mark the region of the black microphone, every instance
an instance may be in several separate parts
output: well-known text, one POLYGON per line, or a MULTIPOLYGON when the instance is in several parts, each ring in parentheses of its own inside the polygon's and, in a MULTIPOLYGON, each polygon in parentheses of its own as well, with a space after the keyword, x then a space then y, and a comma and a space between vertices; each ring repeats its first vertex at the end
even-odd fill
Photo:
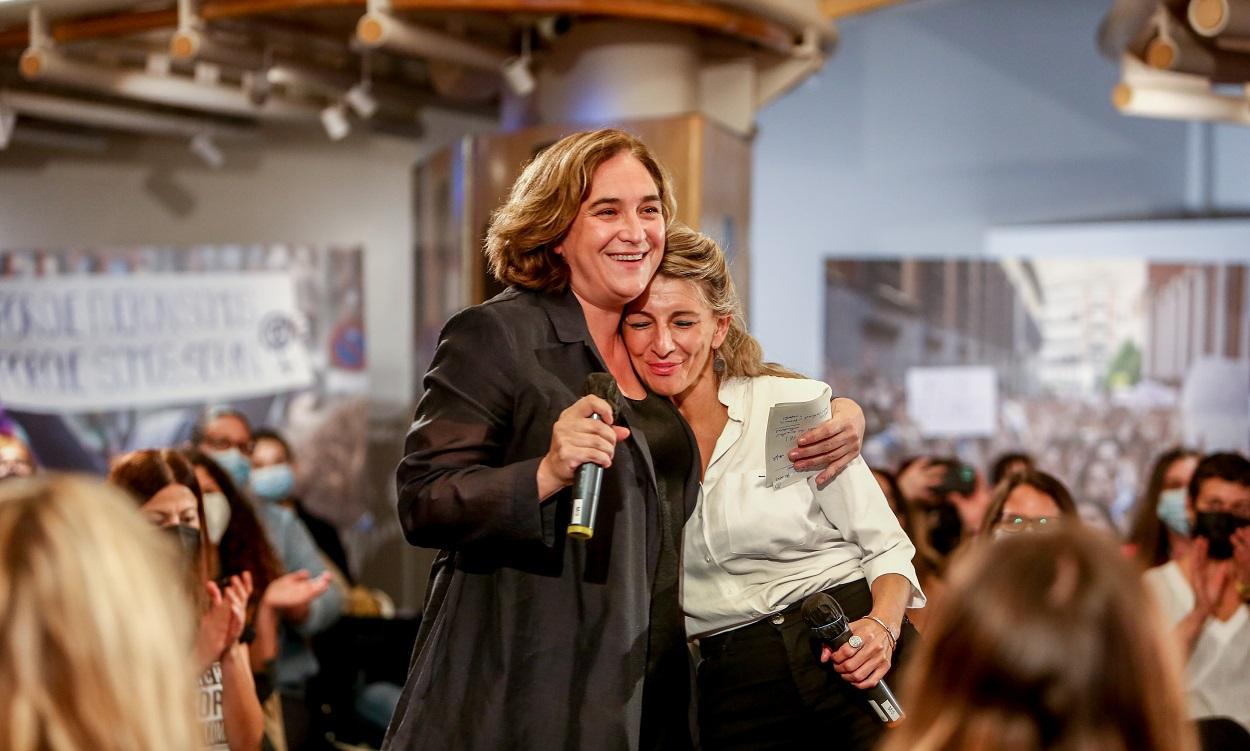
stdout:
MULTIPOLYGON (((603 473, 603 468, 597 464, 589 462, 581 465, 576 471, 573 493, 572 514, 566 533, 571 537, 585 539, 592 538, 603 473)), ((598 396, 608 402, 612 407, 614 418, 619 417, 623 408, 623 400, 616 383, 609 373, 595 372, 587 376, 584 386, 585 394, 598 396)), ((591 419, 602 420, 598 414, 593 414, 591 419)))
MULTIPOLYGON (((807 597, 804 601, 801 609, 802 615, 816 637, 836 650, 848 641, 852 635, 845 613, 837 601, 828 594, 821 592, 807 597)), ((874 688, 865 689, 869 704, 884 724, 891 727, 895 726, 905 718, 905 714, 886 682, 881 679, 874 688)))

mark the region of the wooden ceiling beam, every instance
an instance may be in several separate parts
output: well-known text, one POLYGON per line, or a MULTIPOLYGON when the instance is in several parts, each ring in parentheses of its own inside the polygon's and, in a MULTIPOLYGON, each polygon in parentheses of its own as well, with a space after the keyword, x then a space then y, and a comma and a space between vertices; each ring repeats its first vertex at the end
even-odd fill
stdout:
POLYGON ((821 0, 821 8, 824 15, 831 20, 836 21, 848 17, 878 10, 890 6, 900 4, 907 0, 821 0))
MULTIPOLYGON (((412 11, 515 14, 563 14, 666 23, 687 26, 728 36, 782 54, 792 53, 796 43, 796 33, 770 20, 738 10, 702 3, 674 0, 391 0, 396 11, 412 11)), ((52 23, 51 36, 56 42, 70 42, 176 28, 176 10, 125 13, 95 18, 52 23)), ((364 7, 366 0, 203 0, 198 14, 206 20, 233 19, 283 12, 342 7, 364 7)), ((20 26, 0 33, 0 49, 17 49, 28 43, 27 28, 20 26)))

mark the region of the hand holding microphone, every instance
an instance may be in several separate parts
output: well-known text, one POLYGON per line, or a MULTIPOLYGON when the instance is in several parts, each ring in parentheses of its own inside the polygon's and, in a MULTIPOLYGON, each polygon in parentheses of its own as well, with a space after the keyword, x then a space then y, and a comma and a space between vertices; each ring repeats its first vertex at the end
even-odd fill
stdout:
MULTIPOLYGON (((854 634, 848 624, 844 611, 834 598, 824 593, 817 593, 806 598, 802 606, 802 615, 814 634, 833 655, 836 663, 839 653, 850 651, 851 655, 845 655, 837 671, 849 680, 848 675, 863 666, 871 656, 866 654, 862 660, 854 660, 866 645, 862 637, 854 634)), ((883 665, 878 665, 861 681, 853 681, 852 685, 863 690, 869 704, 882 722, 888 726, 893 726, 905 719, 905 714, 884 679, 874 680, 889 671, 888 659, 883 665)), ((822 648, 822 661, 826 660, 826 653, 822 648)))
MULTIPOLYGON (((619 392, 611 376, 605 373, 595 373, 587 378, 586 387, 587 394, 562 412, 552 429, 552 438, 550 448, 538 467, 538 482, 539 498, 544 500, 562 488, 576 484, 587 490, 594 489, 594 500, 597 505, 597 491, 603 468, 611 466, 616 443, 629 435, 629 429, 613 425, 621 408, 619 392)), ((583 508, 592 512, 587 523, 579 525, 593 530, 593 510, 583 502, 583 508)))

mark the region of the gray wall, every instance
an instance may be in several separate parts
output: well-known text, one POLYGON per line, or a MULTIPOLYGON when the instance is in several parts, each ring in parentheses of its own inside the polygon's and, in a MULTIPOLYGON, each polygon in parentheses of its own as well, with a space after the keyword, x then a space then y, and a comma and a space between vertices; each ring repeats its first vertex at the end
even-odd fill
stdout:
MULTIPOLYGON (((824 257, 981 254, 985 229, 1004 224, 1142 217, 1181 210, 1186 200, 1188 125, 1120 116, 1109 103, 1109 92, 1118 79, 1118 65, 1098 55, 1093 37, 1109 3, 1075 0, 922 0, 843 23, 840 48, 824 71, 760 114, 755 153, 751 327, 764 344, 766 355, 812 375, 821 373, 824 257), (769 304, 784 295, 786 305, 769 304)), ((1235 200, 1232 190, 1250 196, 1244 157, 1217 171, 1225 200, 1235 200)), ((1216 149, 1237 147, 1250 156, 1250 139, 1219 132, 1216 149)))

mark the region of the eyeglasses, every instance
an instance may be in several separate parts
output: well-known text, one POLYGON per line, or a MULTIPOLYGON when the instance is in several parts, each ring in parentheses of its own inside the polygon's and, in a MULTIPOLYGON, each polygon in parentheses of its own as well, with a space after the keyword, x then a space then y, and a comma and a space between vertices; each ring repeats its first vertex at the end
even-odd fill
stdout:
POLYGON ((202 445, 211 451, 226 451, 232 448, 236 448, 242 453, 246 455, 251 455, 255 442, 251 439, 244 441, 233 441, 224 436, 205 435, 202 440, 202 445))
POLYGON ((1028 517, 1020 515, 1013 514, 1002 516, 994 530, 1011 534, 1026 532, 1042 531, 1055 528, 1060 522, 1060 517, 1028 517))

